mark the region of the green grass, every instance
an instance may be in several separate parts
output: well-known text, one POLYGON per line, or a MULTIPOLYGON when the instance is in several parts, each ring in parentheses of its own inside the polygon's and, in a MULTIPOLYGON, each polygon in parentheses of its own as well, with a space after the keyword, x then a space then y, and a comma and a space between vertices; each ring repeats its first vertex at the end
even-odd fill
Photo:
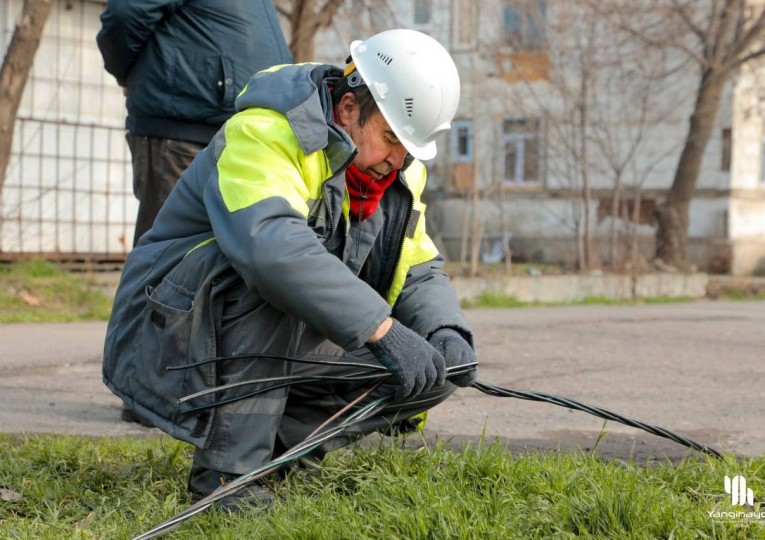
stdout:
MULTIPOLYGON (((760 524, 710 518, 708 511, 734 511, 723 489, 724 475, 743 474, 756 495, 765 493, 765 459, 719 460, 698 455, 678 463, 639 464, 605 460, 582 452, 534 453, 512 456, 499 442, 457 452, 440 445, 405 450, 392 444, 334 452, 327 457, 319 474, 296 473, 274 485, 280 500, 270 512, 227 516, 208 509, 169 534, 169 538, 349 539, 534 538, 678 538, 765 538, 765 518, 760 524)), ((189 505, 185 484, 191 453, 190 447, 165 437, 125 439, 48 436, 27 437, 0 435, 0 487, 19 496, 18 500, 0 501, 0 537, 26 539, 131 538, 151 528, 189 505)))
POLYGON ((520 300, 513 296, 495 293, 483 293, 473 298, 461 301, 461 306, 466 309, 473 308, 499 308, 561 306, 566 305, 639 305, 648 304, 692 302, 695 299, 687 297, 671 297, 665 296, 648 298, 644 298, 633 300, 622 300, 614 299, 602 296, 587 296, 581 299, 567 302, 525 302, 520 300))
POLYGON ((538 303, 525 302, 521 301, 514 296, 492 293, 482 293, 477 296, 469 299, 462 300, 461 305, 464 309, 477 308, 491 308, 530 307, 543 305, 538 303))
POLYGON ((39 260, 31 260, 0 266, 0 323, 33 322, 65 322, 95 320, 107 320, 111 309, 112 299, 95 287, 90 286, 82 275, 72 273, 52 263, 39 260))

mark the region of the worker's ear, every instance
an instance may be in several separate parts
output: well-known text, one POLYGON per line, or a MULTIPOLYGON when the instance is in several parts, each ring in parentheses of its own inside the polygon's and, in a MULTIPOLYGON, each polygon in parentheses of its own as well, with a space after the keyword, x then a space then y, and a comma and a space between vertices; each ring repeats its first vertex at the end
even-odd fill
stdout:
POLYGON ((359 108, 358 102, 354 94, 350 92, 346 92, 342 97, 335 110, 335 122, 342 127, 345 127, 353 124, 357 119, 359 108))

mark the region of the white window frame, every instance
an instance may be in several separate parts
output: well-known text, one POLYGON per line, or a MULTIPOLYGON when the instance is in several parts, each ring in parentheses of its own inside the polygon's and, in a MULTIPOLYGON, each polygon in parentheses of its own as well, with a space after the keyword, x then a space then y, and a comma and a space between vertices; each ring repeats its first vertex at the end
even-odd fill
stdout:
POLYGON ((533 117, 505 117, 502 121, 502 126, 501 130, 502 136, 501 158, 502 184, 508 186, 514 186, 526 184, 541 184, 543 175, 542 119, 533 117), (527 141, 536 139, 537 143, 537 174, 538 178, 532 179, 525 178, 525 168, 526 146, 527 141), (505 133, 505 122, 510 121, 520 121, 536 122, 536 132, 532 131, 505 133), (515 145, 516 160, 514 165, 514 178, 509 178, 504 177, 507 166, 506 160, 507 150, 510 145, 515 145))
POLYGON ((473 163, 473 157, 474 137, 473 120, 454 120, 452 124, 450 135, 450 152, 453 163, 473 163), (467 152, 463 154, 459 152, 460 144, 460 134, 463 130, 467 131, 467 152))

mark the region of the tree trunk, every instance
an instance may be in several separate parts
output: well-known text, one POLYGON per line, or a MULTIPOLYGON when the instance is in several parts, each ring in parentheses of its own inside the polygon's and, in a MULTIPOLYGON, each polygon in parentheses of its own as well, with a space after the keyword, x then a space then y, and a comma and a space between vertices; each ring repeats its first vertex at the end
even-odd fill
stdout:
POLYGON ((10 159, 15 121, 23 92, 41 37, 46 22, 52 8, 52 0, 24 0, 23 10, 6 53, 5 59, 0 72, 0 200, 2 200, 2 194, 5 178, 5 173, 10 159))
POLYGON ((640 184, 636 184, 633 200, 632 218, 629 224, 629 264, 632 275, 636 275, 641 268, 640 254, 639 249, 639 239, 638 232, 640 220, 640 209, 642 202, 642 189, 640 184))
POLYGON ((315 0, 295 0, 293 4, 291 26, 291 37, 290 48, 296 63, 308 62, 314 60, 314 39, 318 29, 318 24, 317 17, 315 13, 315 0))
POLYGON ((580 193, 577 192, 572 202, 573 210, 573 217, 575 230, 576 248, 576 268, 580 271, 586 269, 585 260, 586 254, 585 256, 584 236, 582 228, 582 223, 583 205, 580 199, 580 193))
POLYGON ((470 235, 471 239, 470 246, 470 264, 469 277, 475 277, 478 273, 478 266, 480 254, 480 249, 482 241, 482 230, 480 216, 480 196, 477 178, 474 178, 472 193, 472 211, 471 230, 470 235))
POLYGON ((461 269, 464 273, 468 273, 468 265, 467 261, 468 257, 467 253, 468 251, 468 239, 470 226, 471 214, 470 206, 467 203, 467 197, 466 195, 463 210, 460 243, 460 265, 461 269))
POLYGON ((618 235, 618 221, 621 216, 622 186, 622 170, 617 170, 615 183, 611 201, 611 219, 609 245, 610 263, 612 271, 620 268, 622 261, 620 260, 618 246, 619 246, 618 235))
POLYGON ((657 207, 656 214, 658 224, 656 236, 656 257, 668 264, 683 269, 687 266, 686 259, 686 243, 687 239, 690 203, 694 193, 705 148, 711 135, 726 79, 713 70, 705 70, 701 79, 694 109, 691 117, 685 145, 682 151, 671 188, 664 203, 657 207))
POLYGON ((591 219, 592 207, 592 193, 589 174, 587 126, 588 122, 588 86, 586 77, 582 77, 580 92, 581 91, 579 111, 580 115, 579 121, 580 155, 580 164, 582 181, 583 223, 583 232, 584 252, 583 269, 589 270, 593 268, 596 258, 593 251, 593 239, 591 219))
MULTIPOLYGON (((289 46, 296 63, 311 62, 316 60, 315 53, 315 39, 317 34, 331 26, 336 15, 346 0, 290 0, 290 1, 275 2, 277 9, 281 14, 289 19, 291 37, 289 46), (285 8, 289 5, 290 9, 285 8)), ((381 0, 375 6, 376 10, 382 9, 387 4, 381 0)))

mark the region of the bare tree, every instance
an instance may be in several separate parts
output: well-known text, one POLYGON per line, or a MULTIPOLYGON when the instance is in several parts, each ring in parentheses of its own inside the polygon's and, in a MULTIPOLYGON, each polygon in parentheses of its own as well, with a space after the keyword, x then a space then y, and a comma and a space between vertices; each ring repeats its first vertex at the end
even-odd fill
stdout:
POLYGON ((724 88, 733 73, 744 64, 765 54, 765 4, 748 0, 652 0, 630 3, 628 8, 616 0, 609 0, 603 12, 616 10, 623 14, 623 27, 652 48, 677 48, 695 62, 699 70, 699 82, 684 144, 666 200, 657 208, 656 257, 673 266, 681 268, 687 267, 686 252, 690 202, 694 195, 702 158, 711 135, 724 88))
POLYGON ((613 179, 611 202, 611 265, 616 263, 616 222, 628 217, 620 212, 624 170, 634 159, 645 132, 655 120, 648 113, 652 84, 663 76, 658 70, 650 71, 644 68, 642 55, 634 40, 618 32, 618 26, 611 18, 601 16, 585 2, 559 4, 547 22, 549 37, 550 71, 543 87, 527 79, 521 70, 517 74, 531 100, 524 96, 515 99, 515 107, 521 110, 536 110, 543 118, 547 129, 548 167, 560 185, 569 185, 572 205, 572 219, 576 241, 576 259, 579 270, 597 268, 600 264, 600 254, 594 234, 596 201, 593 191, 603 189, 604 180, 613 179))
POLYGON ((345 0, 282 0, 274 2, 278 11, 289 23, 290 29, 290 41, 289 45, 296 62, 306 62, 315 59, 315 37, 319 32, 328 28, 332 23, 334 17, 345 0))
POLYGON ((19 105, 41 38, 44 27, 52 8, 52 0, 25 0, 22 11, 6 54, 0 73, 0 198, 1 200, 5 178, 5 174, 10 158, 15 122, 19 105))
MULTIPOLYGON (((679 106, 679 97, 670 97, 669 89, 687 72, 687 61, 669 61, 663 51, 647 49, 629 35, 623 35, 613 17, 606 19, 609 35, 613 36, 610 61, 603 66, 603 86, 608 98, 592 111, 593 142, 598 151, 597 168, 604 175, 612 178, 613 188, 610 198, 610 218, 608 259, 613 269, 621 269, 628 263, 633 270, 637 265, 637 226, 641 218, 641 191, 648 172, 655 166, 647 162, 661 162, 668 156, 667 150, 651 158, 643 153, 643 142, 668 115, 679 106), (622 251, 623 243, 620 237, 622 231, 626 231, 630 248, 622 251), (641 153, 640 166, 635 162, 639 152, 641 153), (632 198, 627 198, 631 191, 632 198)), ((598 215, 599 219, 605 216, 609 209, 605 199, 601 199, 598 215)), ((671 148, 674 153, 679 149, 679 145, 671 148)))
POLYGON ((395 20, 394 11, 390 8, 388 0, 274 0, 277 11, 284 19, 288 25, 289 43, 295 62, 306 62, 316 60, 315 45, 316 38, 320 32, 330 29, 339 22, 352 25, 365 27, 369 25, 359 24, 368 14, 372 22, 371 27, 377 30, 376 23, 385 25, 388 21, 395 20))

